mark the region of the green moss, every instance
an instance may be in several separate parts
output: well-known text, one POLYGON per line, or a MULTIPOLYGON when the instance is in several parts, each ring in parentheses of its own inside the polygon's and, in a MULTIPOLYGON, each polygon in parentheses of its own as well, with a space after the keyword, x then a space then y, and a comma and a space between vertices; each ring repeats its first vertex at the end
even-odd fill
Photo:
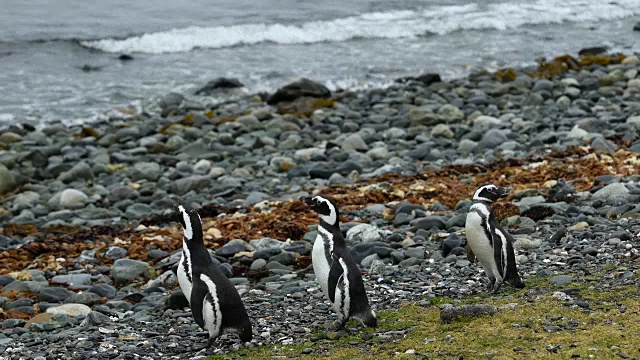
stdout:
MULTIPOLYGON (((239 350, 231 354, 215 356, 209 359, 233 359, 237 358, 256 359, 288 358, 303 359, 345 359, 354 358, 379 360, 383 358, 414 359, 419 355, 429 358, 450 359, 457 358, 480 359, 547 359, 570 358, 573 354, 585 358, 616 358, 618 352, 637 357, 640 338, 640 293, 636 286, 620 286, 602 291, 593 286, 598 282, 579 284, 579 291, 571 296, 588 301, 592 310, 586 310, 577 306, 569 306, 554 298, 551 291, 541 295, 528 295, 533 285, 549 286, 547 278, 529 278, 527 282, 528 288, 514 292, 511 297, 494 301, 489 298, 475 297, 465 302, 482 302, 500 306, 509 303, 516 303, 516 307, 500 310, 492 317, 469 318, 449 324, 441 324, 438 306, 423 307, 416 304, 404 304, 396 311, 387 310, 378 312, 379 326, 376 330, 362 329, 358 333, 335 340, 307 341, 299 345, 272 345, 239 350), (560 326, 560 331, 548 332, 545 326, 560 326), (310 348, 314 351, 308 355, 303 355, 302 350, 310 348), (375 334, 371 339, 363 340, 363 336, 368 333, 375 334)), ((441 304, 454 301, 447 298, 435 298, 432 303, 441 304)), ((349 327, 355 327, 357 323, 350 322, 349 327)), ((313 334, 316 339, 325 334, 313 334)))
POLYGON ((435 297, 430 299, 430 301, 431 305, 436 306, 441 306, 441 305, 450 303, 454 302, 454 299, 447 297, 441 297, 437 296, 435 297))

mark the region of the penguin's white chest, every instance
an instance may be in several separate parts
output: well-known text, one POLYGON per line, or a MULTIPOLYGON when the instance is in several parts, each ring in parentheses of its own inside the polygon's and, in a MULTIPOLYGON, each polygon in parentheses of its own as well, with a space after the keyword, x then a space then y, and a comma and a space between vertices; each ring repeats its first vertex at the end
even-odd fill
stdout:
MULTIPOLYGON (((203 309, 202 313, 205 326, 211 338, 217 337, 220 333, 222 322, 222 313, 218 299, 217 288, 213 281, 209 277, 204 274, 201 274, 200 278, 206 285, 209 293, 205 297, 202 305, 203 309)), ((198 304, 194 304, 193 306, 198 306, 198 304)))
POLYGON ((312 262, 315 276, 321 288, 328 298, 328 278, 330 270, 331 264, 328 263, 327 258, 325 253, 325 249, 324 238, 319 233, 314 243, 312 254, 312 262))
POLYGON ((467 214, 465 227, 467 240, 470 247, 474 254, 482 264, 486 271, 490 271, 495 265, 494 251, 491 245, 490 239, 488 239, 486 235, 482 217, 477 213, 472 211, 467 214))
POLYGON ((190 253, 187 247, 184 245, 182 256, 178 266, 177 275, 179 284, 182 291, 189 303, 191 302, 191 295, 193 286, 192 281, 189 280, 189 276, 186 271, 185 268, 189 269, 190 274, 191 273, 192 265, 190 253))

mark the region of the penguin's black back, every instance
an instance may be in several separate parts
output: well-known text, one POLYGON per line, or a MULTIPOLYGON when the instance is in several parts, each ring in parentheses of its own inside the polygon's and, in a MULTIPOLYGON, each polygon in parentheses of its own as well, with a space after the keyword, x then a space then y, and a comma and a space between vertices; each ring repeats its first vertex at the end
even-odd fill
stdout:
MULTIPOLYGON (((209 291, 206 285, 201 279, 201 274, 205 275, 212 280, 216 287, 216 296, 222 315, 222 321, 221 330, 227 328, 237 329, 243 341, 251 341, 251 323, 241 298, 235 287, 227 277, 212 263, 207 267, 194 266, 194 289, 192 293, 192 311, 196 303, 201 305, 209 291)), ((199 325, 204 328, 204 321, 201 316, 200 312, 198 318, 194 317, 199 325)))
POLYGON ((334 236, 334 246, 333 251, 335 256, 343 260, 347 268, 347 280, 349 281, 350 299, 350 303, 351 313, 358 314, 368 313, 370 308, 364 285, 364 282, 359 268, 345 244, 345 242, 339 230, 337 231, 332 231, 332 235, 334 236), (340 241, 335 241, 337 237, 340 241))
POLYGON ((514 246, 513 248, 514 239, 512 235, 501 227, 496 218, 492 208, 489 205, 490 213, 489 222, 494 239, 493 240, 493 244, 496 263, 501 276, 511 285, 517 288, 522 288, 525 286, 520 277, 516 266, 515 253, 514 246), (498 231, 504 235, 506 243, 506 258, 503 259, 501 251, 502 241, 497 234, 498 231), (506 261, 506 273, 505 270, 505 266, 504 261, 506 261))

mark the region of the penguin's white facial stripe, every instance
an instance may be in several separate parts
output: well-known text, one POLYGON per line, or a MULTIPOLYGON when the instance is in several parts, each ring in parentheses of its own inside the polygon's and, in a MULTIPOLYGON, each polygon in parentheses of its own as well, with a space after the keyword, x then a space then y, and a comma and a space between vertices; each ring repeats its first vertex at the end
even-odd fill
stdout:
POLYGON ((205 274, 201 274, 199 279, 204 282, 207 287, 212 299, 214 306, 207 309, 207 304, 206 300, 203 304, 203 314, 205 309, 211 311, 211 315, 209 316, 213 318, 205 324, 209 332, 212 337, 216 336, 219 334, 222 322, 222 315, 218 299, 217 292, 217 288, 214 282, 205 274))
POLYGON ((333 204, 324 198, 320 196, 317 196, 312 199, 319 203, 325 203, 329 210, 329 214, 321 214, 319 213, 320 218, 327 223, 331 225, 337 224, 336 223, 337 219, 337 215, 336 210, 333 204))
POLYGON ((491 185, 482 186, 475 191, 473 198, 473 200, 478 200, 483 201, 492 202, 493 200, 481 195, 484 190, 489 191, 489 192, 498 190, 496 186, 491 184, 491 185))
POLYGON ((191 240, 193 237, 193 230, 190 217, 186 210, 185 210, 183 206, 179 206, 179 211, 180 211, 183 218, 184 226, 184 236, 187 240, 191 240))

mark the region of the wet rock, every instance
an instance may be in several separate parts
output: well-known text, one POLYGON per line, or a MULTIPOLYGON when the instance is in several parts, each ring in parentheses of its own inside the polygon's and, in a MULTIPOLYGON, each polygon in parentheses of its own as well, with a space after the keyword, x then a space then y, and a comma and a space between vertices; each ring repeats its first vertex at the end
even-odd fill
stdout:
POLYGON ((184 96, 178 93, 170 93, 166 95, 160 100, 158 105, 162 108, 160 109, 166 110, 170 108, 176 108, 185 100, 184 96))
POLYGON ((301 79, 286 85, 278 90, 267 99, 267 104, 274 105, 283 102, 290 102, 302 97, 326 98, 332 95, 331 94, 330 90, 323 85, 306 78, 301 79))
POLYGON ((436 73, 427 73, 420 75, 414 79, 416 80, 423 83, 425 85, 423 86, 428 86, 434 83, 440 82, 442 81, 440 75, 436 73))
POLYGON ((210 81, 205 85, 201 88, 196 91, 194 95, 211 95, 222 90, 238 88, 245 87, 238 79, 234 78, 219 77, 210 81))

